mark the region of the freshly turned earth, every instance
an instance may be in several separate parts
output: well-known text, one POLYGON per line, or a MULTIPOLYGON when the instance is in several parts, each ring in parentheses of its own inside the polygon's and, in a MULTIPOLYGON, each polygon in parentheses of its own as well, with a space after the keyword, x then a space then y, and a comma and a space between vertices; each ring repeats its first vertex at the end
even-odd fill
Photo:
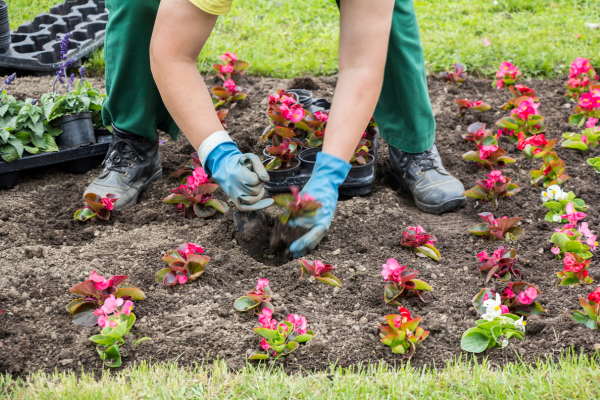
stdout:
MULTIPOLYGON (((462 210, 440 216, 426 214, 417 209, 409 195, 396 192, 389 187, 387 145, 382 143, 378 160, 378 177, 370 196, 341 200, 328 235, 310 256, 334 265, 343 286, 340 290, 303 277, 297 261, 282 261, 266 253, 256 260, 245 255, 234 240, 232 203, 228 213, 208 219, 184 219, 174 206, 161 202, 178 183, 169 175, 184 165, 194 150, 184 138, 176 143, 162 134, 163 178, 142 195, 139 204, 112 214, 110 221, 85 224, 73 221, 74 211, 82 206, 82 192, 100 171, 100 166, 84 175, 67 174, 56 168, 34 171, 15 189, 0 191, 0 338, 0 371, 18 375, 39 370, 102 370, 102 363, 88 338, 100 329, 74 326, 64 306, 74 297, 67 291, 95 270, 104 275, 130 274, 130 282, 145 291, 148 299, 136 302, 135 311, 138 318, 133 330, 135 339, 147 336, 153 339, 131 348, 132 339, 123 349, 125 367, 144 360, 161 361, 177 360, 181 366, 221 357, 233 368, 243 367, 247 353, 259 349, 259 337, 251 331, 257 324, 256 315, 236 313, 232 304, 261 278, 270 279, 277 319, 284 319, 290 312, 305 315, 316 338, 279 362, 289 370, 328 368, 333 361, 344 367, 364 362, 402 363, 402 359, 378 341, 377 323, 397 309, 384 303, 381 266, 390 256, 420 272, 418 276, 435 288, 428 305, 413 297, 402 302, 431 334, 412 358, 411 365, 442 364, 459 356, 461 334, 479 318, 470 301, 485 286, 476 268, 476 254, 485 249, 490 254, 498 246, 469 234, 467 228, 480 222, 478 213, 491 210, 496 216, 523 217, 524 238, 517 244, 518 266, 525 280, 540 287, 541 303, 548 312, 542 319, 528 321, 528 333, 524 341, 513 339, 505 349, 493 349, 486 354, 492 363, 501 364, 517 360, 534 361, 539 357, 556 356, 573 346, 576 352, 591 353, 600 340, 600 334, 575 323, 568 316, 579 307, 578 299, 597 287, 556 287, 556 274, 563 266, 550 252, 550 237, 557 226, 545 222, 539 191, 529 184, 529 171, 540 166, 540 160, 528 160, 505 138, 500 143, 518 162, 503 169, 523 190, 510 201, 501 201, 499 211, 471 200, 462 210), (211 259, 202 278, 186 285, 167 288, 154 282, 154 273, 164 266, 161 256, 186 241, 203 245, 211 259), (419 224, 438 238, 442 262, 417 257, 398 245, 403 228, 419 224)), ((472 79, 457 89, 431 76, 429 82, 431 98, 438 125, 437 144, 445 166, 469 188, 486 173, 460 156, 474 147, 460 137, 470 123, 480 121, 491 125, 507 112, 499 111, 510 93, 493 89, 491 81, 472 79), (484 113, 470 111, 462 119, 456 116, 455 98, 487 101, 494 109, 484 113)), ((262 154, 263 146, 256 141, 266 125, 267 94, 279 88, 319 86, 314 95, 331 98, 336 78, 296 81, 242 76, 238 82, 247 89, 249 97, 226 117, 233 137, 242 151, 262 154)), ((563 186, 590 204, 587 221, 597 232, 599 188, 598 176, 584 161, 597 153, 558 148, 559 155, 566 161, 569 181, 563 186)), ((572 108, 565 108, 563 80, 529 82, 541 100, 540 112, 546 117, 548 138, 561 138, 562 133, 574 130, 567 123, 572 108)), ((21 98, 38 96, 51 87, 51 78, 21 78, 8 90, 21 98)), ((599 283, 600 270, 593 260, 589 274, 599 283)), ((489 286, 501 292, 508 283, 492 281, 489 286)), ((206 83, 215 87, 217 78, 209 78, 206 83)), ((215 196, 228 200, 220 189, 215 196)))

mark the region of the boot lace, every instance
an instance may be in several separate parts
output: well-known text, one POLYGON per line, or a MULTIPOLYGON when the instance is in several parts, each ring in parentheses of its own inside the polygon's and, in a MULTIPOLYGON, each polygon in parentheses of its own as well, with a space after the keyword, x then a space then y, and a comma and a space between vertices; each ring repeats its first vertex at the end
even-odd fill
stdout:
POLYGON ((111 152, 107 156, 104 161, 105 164, 108 159, 111 164, 106 168, 109 170, 116 171, 120 173, 125 173, 124 167, 132 167, 132 163, 131 160, 136 158, 142 161, 144 160, 140 146, 133 141, 128 139, 119 139, 115 144, 111 152))
POLYGON ((430 149, 424 152, 419 154, 414 155, 413 162, 413 166, 419 166, 421 172, 437 168, 437 161, 435 156, 430 149))

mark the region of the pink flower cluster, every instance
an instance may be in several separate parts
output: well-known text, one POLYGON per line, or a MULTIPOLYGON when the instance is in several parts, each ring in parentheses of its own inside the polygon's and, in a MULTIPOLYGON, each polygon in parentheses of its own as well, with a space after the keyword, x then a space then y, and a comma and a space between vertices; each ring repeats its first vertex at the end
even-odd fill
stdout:
POLYGON ((539 147, 548 145, 548 141, 546 139, 544 134, 535 135, 525 139, 525 134, 522 132, 518 132, 518 149, 523 151, 528 144, 536 148, 533 152, 535 155, 541 151, 539 147))
POLYGON ((209 183, 208 175, 206 174, 204 169, 199 167, 194 169, 194 171, 192 175, 187 178, 187 186, 188 186, 190 190, 194 190, 198 185, 209 183))
POLYGON ((98 323, 103 329, 109 326, 113 328, 117 326, 115 320, 122 314, 129 316, 134 303, 129 300, 125 300, 121 298, 117 298, 113 295, 109 295, 111 296, 105 300, 102 306, 94 311, 94 315, 98 316, 98 323), (113 314, 111 319, 111 314, 113 314))
MULTIPOLYGON (((265 307, 259 315, 259 324, 264 328, 274 330, 280 328, 287 332, 288 326, 283 322, 278 323, 273 317, 272 319, 273 311, 265 307)), ((305 317, 297 314, 289 314, 286 321, 293 325, 293 334, 302 335, 307 333, 307 321, 305 317)), ((261 343, 261 348, 264 350, 268 350, 272 347, 263 336, 261 343)), ((276 357, 277 352, 273 353, 276 357)))
POLYGON ((592 112, 600 109, 600 91, 593 91, 589 93, 583 93, 580 97, 578 106, 580 107, 582 111, 587 112, 592 112))
POLYGON ((386 282, 390 280, 395 283, 400 283, 402 278, 402 273, 407 267, 399 264, 397 260, 391 258, 387 260, 387 263, 382 265, 383 271, 382 269, 381 274, 386 282))
POLYGON ((588 277, 588 272, 586 269, 588 265, 585 263, 578 263, 574 256, 570 253, 567 253, 564 259, 564 272, 573 272, 580 279, 584 279, 588 277))
POLYGON ((491 188, 495 186, 497 181, 498 182, 504 183, 506 182, 506 178, 502 175, 502 171, 496 170, 489 172, 491 173, 487 175, 488 179, 486 181, 486 187, 491 188))
POLYGON ((492 154, 498 150, 500 146, 494 145, 476 145, 479 151, 479 156, 482 160, 486 160, 490 158, 492 154))
POLYGON ((505 249, 502 245, 501 247, 494 251, 494 252, 491 257, 490 257, 486 251, 483 251, 477 254, 478 259, 479 257, 479 262, 487 261, 491 258, 497 260, 497 261, 501 259, 505 249))
POLYGON ((412 317, 410 311, 403 307, 399 306, 398 308, 400 315, 396 315, 393 320, 394 326, 396 329, 400 328, 402 324, 412 320, 412 317))
POLYGON ((232 73, 235 69, 234 64, 235 66, 235 63, 238 59, 236 54, 231 52, 227 52, 223 55, 219 56, 219 58, 225 62, 227 63, 219 66, 219 72, 220 72, 227 75, 232 73))
POLYGON ((579 57, 571 64, 569 78, 567 84, 573 88, 585 87, 589 85, 598 79, 597 75, 591 79, 590 78, 588 73, 592 68, 590 61, 590 59, 586 59, 582 57, 579 57))
POLYGON ((529 116, 534 115, 539 115, 538 109, 541 103, 536 103, 532 97, 530 97, 520 102, 518 107, 511 110, 511 115, 525 121, 529 119, 529 116))
POLYGON ((593 301, 597 304, 600 304, 600 286, 597 288, 587 296, 588 301, 593 301))
POLYGON ((498 78, 496 84, 497 89, 501 89, 505 84, 512 84, 523 74, 519 71, 518 67, 509 62, 502 62, 499 69, 496 74, 497 78, 498 78))
MULTIPOLYGON (((518 300, 521 304, 526 305, 532 304, 534 300, 538 297, 538 293, 536 289, 530 286, 529 288, 519 293, 517 297, 518 300)), ((512 298, 516 296, 512 289, 513 284, 510 283, 508 288, 503 292, 503 297, 512 298)))

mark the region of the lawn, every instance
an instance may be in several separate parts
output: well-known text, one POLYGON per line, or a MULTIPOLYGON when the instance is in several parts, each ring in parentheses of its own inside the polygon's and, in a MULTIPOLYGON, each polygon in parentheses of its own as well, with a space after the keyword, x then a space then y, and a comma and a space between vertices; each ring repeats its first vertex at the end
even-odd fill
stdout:
MULTIPOLYGON (((470 69, 486 75, 491 74, 501 61, 510 60, 529 76, 550 77, 562 75, 567 72, 571 61, 579 56, 589 57, 597 67, 600 63, 600 30, 584 27, 585 22, 600 23, 600 2, 593 0, 506 0, 495 2, 487 0, 430 0, 414 1, 420 24, 426 62, 430 71, 438 71, 457 61, 465 63, 470 69), (492 43, 488 47, 483 44, 485 37, 492 43)), ((315 0, 308 2, 297 0, 280 1, 264 0, 237 0, 229 15, 219 19, 216 30, 198 60, 199 69, 204 72, 209 71, 217 56, 227 51, 234 51, 251 64, 250 74, 290 77, 302 75, 331 75, 337 72, 338 12, 333 0, 315 0)), ((13 28, 54 4, 57 0, 11 0, 10 5, 11 24, 13 28)), ((100 52, 92 61, 93 69, 102 72, 103 65, 100 52)))

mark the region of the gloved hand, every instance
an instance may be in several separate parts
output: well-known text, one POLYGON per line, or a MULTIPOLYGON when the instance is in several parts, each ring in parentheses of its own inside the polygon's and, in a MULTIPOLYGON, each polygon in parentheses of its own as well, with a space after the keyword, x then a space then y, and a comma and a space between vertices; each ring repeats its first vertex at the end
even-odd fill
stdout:
POLYGON ((203 165, 212 175, 221 187, 234 203, 237 209, 243 212, 259 210, 268 207, 273 204, 273 199, 263 199, 265 192, 262 182, 269 182, 269 176, 258 156, 254 154, 242 154, 239 150, 236 144, 232 141, 224 141, 213 148, 205 158, 203 165))
POLYGON ((293 227, 303 227, 311 230, 291 245, 290 251, 295 259, 306 254, 315 248, 327 232, 331 223, 337 205, 338 195, 338 188, 344 182, 351 167, 350 163, 331 155, 321 152, 317 154, 316 161, 311 177, 301 192, 302 194, 306 193, 313 197, 323 205, 317 212, 315 216, 309 217, 300 217, 294 220, 289 220, 288 224, 293 227))

